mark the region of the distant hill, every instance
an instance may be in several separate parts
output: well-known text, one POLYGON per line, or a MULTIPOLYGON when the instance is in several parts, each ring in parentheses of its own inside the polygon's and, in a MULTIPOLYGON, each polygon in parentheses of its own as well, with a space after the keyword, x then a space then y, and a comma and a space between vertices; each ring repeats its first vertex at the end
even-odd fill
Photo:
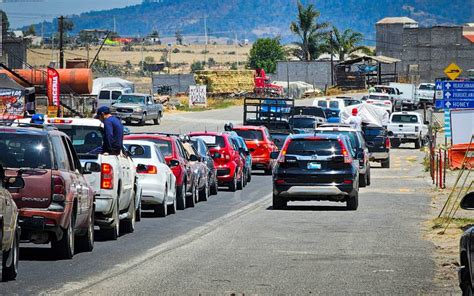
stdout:
MULTIPOLYGON (((118 9, 91 12, 70 16, 74 24, 74 34, 83 29, 113 29, 115 20, 115 26, 119 34, 123 36, 143 36, 154 30, 158 30, 161 36, 173 36, 178 29, 183 35, 204 35, 204 27, 206 22, 210 36, 234 38, 254 40, 259 37, 280 35, 286 43, 295 40, 289 30, 289 23, 295 19, 297 11, 296 0, 206 0, 199 1, 193 0, 162 0, 160 1, 146 1, 142 4, 118 9)), ((375 38, 375 23, 382 18, 389 16, 408 16, 419 22, 421 26, 437 24, 460 24, 468 22, 474 22, 474 1, 457 0, 315 0, 302 2, 313 3, 321 12, 321 21, 327 21, 342 29, 349 28, 363 33, 366 37, 368 43, 375 38)), ((44 31, 57 31, 57 25, 55 21, 44 23, 44 31)), ((36 31, 41 33, 41 24, 36 24, 36 31)))

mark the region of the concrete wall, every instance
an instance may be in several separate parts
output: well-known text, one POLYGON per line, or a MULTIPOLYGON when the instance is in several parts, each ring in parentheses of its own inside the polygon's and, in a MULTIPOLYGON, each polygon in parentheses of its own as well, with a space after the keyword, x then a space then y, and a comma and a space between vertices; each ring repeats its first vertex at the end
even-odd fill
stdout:
POLYGON ((331 84, 331 65, 329 61, 313 61, 309 62, 295 61, 282 61, 277 63, 277 69, 275 74, 271 76, 272 80, 283 81, 287 81, 288 75, 290 81, 303 81, 312 85, 318 88, 323 89, 331 84))

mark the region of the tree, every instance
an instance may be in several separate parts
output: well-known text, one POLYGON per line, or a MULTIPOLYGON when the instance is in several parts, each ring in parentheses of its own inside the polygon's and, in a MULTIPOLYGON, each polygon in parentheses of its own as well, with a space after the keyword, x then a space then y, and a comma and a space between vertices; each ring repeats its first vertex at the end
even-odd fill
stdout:
POLYGON ((36 34, 36 30, 34 25, 30 25, 27 30, 24 31, 24 35, 27 36, 31 35, 35 36, 36 34))
POLYGON ((316 59, 319 55, 322 42, 326 33, 322 31, 330 25, 327 23, 316 23, 321 13, 315 9, 313 4, 309 4, 306 8, 299 0, 298 5, 298 14, 296 22, 291 22, 290 29, 294 34, 298 35, 301 40, 302 41, 294 43, 300 47, 293 54, 303 61, 308 61, 316 59))
POLYGON ((204 62, 198 61, 196 61, 191 64, 191 72, 195 73, 197 71, 204 70, 204 62))
POLYGON ((0 10, 0 15, 2 26, 3 35, 6 35, 6 33, 9 29, 10 25, 7 14, 2 10, 0 10))
POLYGON ((366 46, 359 45, 363 40, 363 33, 355 32, 350 29, 346 29, 342 34, 336 27, 333 27, 333 31, 326 39, 326 51, 331 54, 338 56, 340 61, 344 60, 352 54, 357 51, 361 51, 366 54, 371 55, 372 51, 366 46))
POLYGON ((180 31, 179 30, 175 32, 176 42, 178 45, 182 45, 183 43, 183 37, 180 31))
POLYGON ((253 69, 262 68, 268 73, 274 73, 276 69, 276 62, 279 60, 286 60, 287 54, 284 49, 280 42, 279 36, 276 38, 263 38, 259 39, 253 44, 249 54, 248 66, 253 69))

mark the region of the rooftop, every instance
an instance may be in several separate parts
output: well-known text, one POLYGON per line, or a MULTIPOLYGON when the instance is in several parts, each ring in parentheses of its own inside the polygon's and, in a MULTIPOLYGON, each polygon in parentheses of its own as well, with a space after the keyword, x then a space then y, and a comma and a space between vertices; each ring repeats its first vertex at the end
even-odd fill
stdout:
POLYGON ((387 17, 385 18, 380 20, 375 24, 417 24, 419 23, 410 18, 406 17, 387 17))

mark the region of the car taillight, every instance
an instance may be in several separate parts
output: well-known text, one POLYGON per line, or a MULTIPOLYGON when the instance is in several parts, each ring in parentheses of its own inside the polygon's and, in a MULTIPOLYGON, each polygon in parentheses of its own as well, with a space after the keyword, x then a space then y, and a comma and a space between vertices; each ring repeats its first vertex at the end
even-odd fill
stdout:
POLYGON ((345 180, 344 179, 343 184, 349 185, 353 183, 353 181, 351 180, 345 180))
POLYGON ((341 151, 344 158, 344 163, 348 164, 352 163, 352 159, 349 154, 348 149, 347 151, 346 147, 342 141, 342 140, 339 139, 339 143, 341 147, 341 151))
POLYGON ((138 167, 137 169, 137 173, 144 174, 157 174, 157 167, 152 165, 146 165, 146 170, 138 170, 138 167))
POLYGON ((386 138, 385 143, 385 148, 388 149, 391 147, 390 140, 389 138, 386 138))
POLYGON ((57 202, 64 202, 65 200, 65 182, 63 178, 59 176, 53 176, 52 179, 52 201, 57 202))
POLYGON ((371 100, 367 100, 366 103, 370 103, 369 104, 374 102, 371 100))
POLYGON ((114 185, 113 184, 114 180, 113 179, 113 169, 111 165, 106 163, 102 163, 101 168, 101 189, 113 189, 114 185))
POLYGON ((284 163, 285 161, 285 156, 287 152, 287 149, 290 143, 291 143, 291 139, 288 139, 285 143, 280 152, 278 159, 278 163, 284 163))
POLYGON ((386 105, 390 105, 392 103, 389 101, 385 101, 384 104, 386 105))

